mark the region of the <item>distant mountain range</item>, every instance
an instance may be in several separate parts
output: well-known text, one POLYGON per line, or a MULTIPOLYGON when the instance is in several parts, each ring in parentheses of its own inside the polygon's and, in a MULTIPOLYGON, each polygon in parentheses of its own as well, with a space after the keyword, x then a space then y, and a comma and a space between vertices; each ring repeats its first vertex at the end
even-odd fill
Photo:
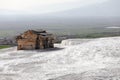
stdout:
POLYGON ((72 10, 68 10, 57 12, 47 14, 39 15, 19 15, 21 16, 12 15, 8 17, 6 16, 7 17, 2 17, 0 20, 0 28, 4 28, 6 27, 11 29, 12 28, 17 28, 17 29, 21 27, 21 28, 28 27, 26 28, 31 27, 29 28, 36 26, 36 27, 40 27, 44 28, 44 26, 47 27, 52 28, 50 27, 57 28, 74 27, 72 26, 76 27, 76 26, 78 27, 83 26, 81 27, 88 26, 86 27, 93 26, 99 26, 97 27, 106 26, 120 26, 120 1, 118 0, 111 0, 109 1, 108 1, 104 3, 97 4, 91 5, 85 7, 70 9, 72 10))
POLYGON ((118 0, 111 0, 109 1, 104 3, 91 5, 89 6, 78 8, 73 9, 65 11, 59 12, 52 14, 50 14, 56 16, 61 17, 78 17, 76 18, 81 17, 120 17, 120 8, 119 10, 120 6, 120 1, 118 0))

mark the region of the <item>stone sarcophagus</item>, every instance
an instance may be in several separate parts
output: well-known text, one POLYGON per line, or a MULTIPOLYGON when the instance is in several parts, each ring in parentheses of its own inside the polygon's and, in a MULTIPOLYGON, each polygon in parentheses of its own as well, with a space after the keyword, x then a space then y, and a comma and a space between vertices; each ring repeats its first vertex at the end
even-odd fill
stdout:
POLYGON ((22 34, 18 36, 17 37, 16 39, 18 47, 17 45, 17 49, 19 50, 30 50, 39 49, 54 48, 54 38, 52 34, 50 34, 43 30, 37 31, 33 30, 29 30, 27 31, 22 34))

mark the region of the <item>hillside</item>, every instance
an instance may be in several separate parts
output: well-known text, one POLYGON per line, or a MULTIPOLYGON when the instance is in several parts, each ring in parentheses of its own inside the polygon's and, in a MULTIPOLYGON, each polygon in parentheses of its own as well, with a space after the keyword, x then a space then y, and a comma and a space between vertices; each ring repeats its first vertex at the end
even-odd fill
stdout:
POLYGON ((77 40, 77 42, 76 44, 76 40, 72 40, 72 42, 73 44, 66 45, 68 44, 64 45, 63 44, 67 43, 67 39, 66 42, 62 43, 62 45, 58 44, 54 45, 58 48, 50 50, 48 50, 42 51, 44 50, 30 51, 18 51, 17 52, 16 47, 0 50, 0 79, 3 80, 119 80, 120 78, 120 37, 110 37, 108 38, 103 38, 87 40, 86 42, 86 39, 82 40, 77 40), (79 43, 78 41, 82 41, 79 43), (74 43, 75 41, 75 45, 74 43))
POLYGON ((119 2, 118 0, 110 0, 107 2, 101 3, 87 6, 83 7, 80 7, 67 10, 59 12, 57 12, 50 15, 52 15, 59 17, 57 16, 62 17, 72 18, 70 17, 74 18, 78 18, 77 19, 80 17, 81 18, 85 17, 86 18, 87 16, 89 20, 89 18, 92 19, 96 17, 97 18, 107 18, 105 17, 109 18, 108 17, 114 18, 112 17, 120 17, 119 14, 120 14, 119 5, 120 7, 119 2))

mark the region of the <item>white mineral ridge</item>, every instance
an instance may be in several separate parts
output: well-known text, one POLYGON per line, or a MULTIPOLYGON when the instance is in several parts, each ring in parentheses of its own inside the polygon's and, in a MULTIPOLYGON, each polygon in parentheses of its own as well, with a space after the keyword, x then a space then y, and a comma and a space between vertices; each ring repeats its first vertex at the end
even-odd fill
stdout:
POLYGON ((92 40, 94 39, 66 39, 68 40, 63 40, 61 43, 62 46, 68 46, 81 44, 92 40))
POLYGON ((76 44, 76 39, 72 41, 75 42, 75 44, 74 45, 62 46, 58 46, 60 47, 53 50, 37 51, 27 51, 21 50, 23 51, 18 51, 17 52, 16 47, 0 50, 0 80, 120 80, 120 37, 110 37, 108 38, 103 38, 86 40, 82 40, 83 44, 80 39, 79 41, 78 39, 76 44))

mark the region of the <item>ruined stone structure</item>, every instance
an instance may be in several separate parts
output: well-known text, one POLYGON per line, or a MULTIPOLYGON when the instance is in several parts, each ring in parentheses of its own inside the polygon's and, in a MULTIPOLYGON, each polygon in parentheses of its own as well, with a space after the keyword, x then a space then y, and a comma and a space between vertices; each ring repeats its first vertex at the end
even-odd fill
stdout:
POLYGON ((52 34, 48 34, 46 31, 42 30, 38 31, 33 30, 29 30, 27 31, 22 34, 18 36, 17 37, 16 39, 18 47, 17 45, 17 49, 20 50, 27 50, 40 49, 53 48, 54 46, 54 38, 52 34))

